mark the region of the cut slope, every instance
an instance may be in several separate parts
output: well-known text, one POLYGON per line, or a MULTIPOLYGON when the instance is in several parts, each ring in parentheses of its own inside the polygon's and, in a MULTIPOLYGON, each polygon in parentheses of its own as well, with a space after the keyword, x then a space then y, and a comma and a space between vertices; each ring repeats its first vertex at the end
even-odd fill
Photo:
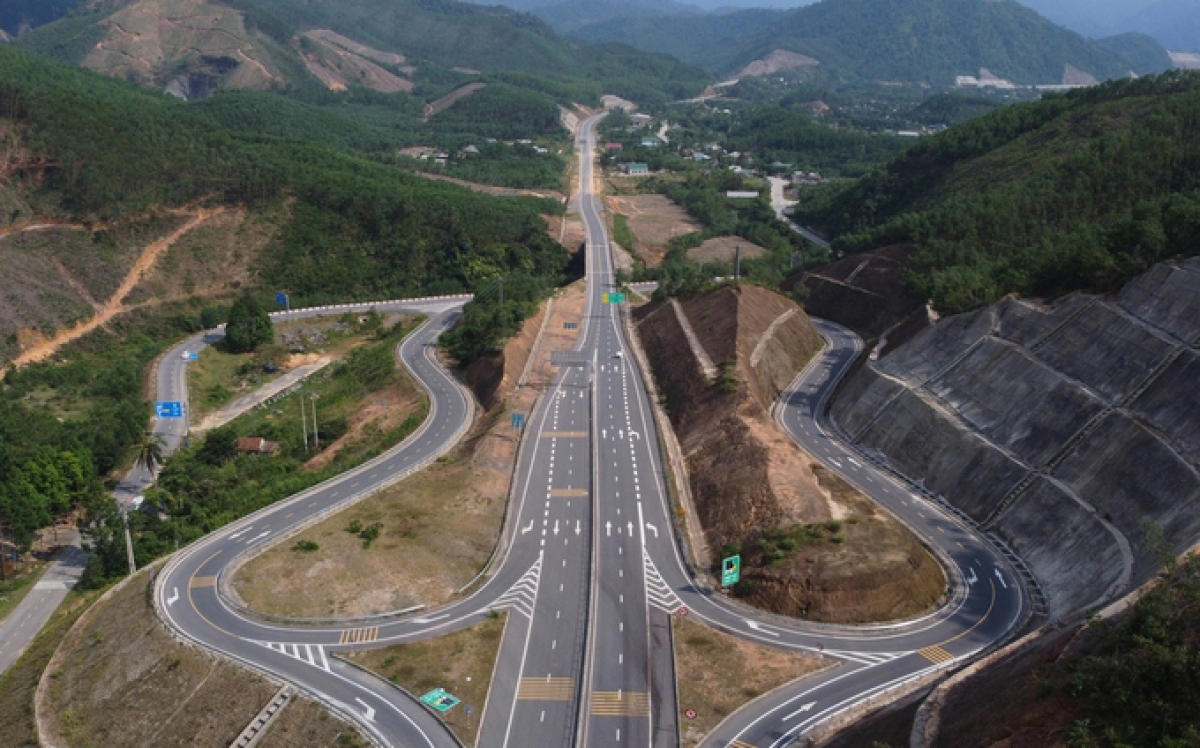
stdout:
POLYGON ((744 555, 743 579, 734 592, 747 601, 778 613, 825 621, 854 622, 899 618, 919 612, 937 600, 945 587, 939 567, 914 537, 841 480, 816 465, 770 417, 769 409, 800 368, 821 348, 821 338, 806 315, 792 301, 756 286, 729 287, 670 303, 652 304, 637 311, 637 328, 686 460, 694 505, 712 549, 739 547, 744 555), (687 319, 698 343, 720 370, 711 382, 704 374, 680 320, 687 319), (785 535, 793 538, 793 556, 786 549, 785 535))
POLYGON ((1200 260, 1179 265, 1160 265, 1132 282, 1111 302, 1077 294, 1050 308, 1012 299, 977 312, 945 318, 901 347, 860 368, 834 403, 833 418, 858 445, 883 456, 895 468, 945 498, 1007 541, 1025 558, 1047 594, 1051 615, 1068 618, 1152 576, 1158 565, 1143 536, 1142 519, 1157 522, 1171 547, 1178 550, 1200 538, 1200 355, 1193 346, 1200 334, 1200 260))

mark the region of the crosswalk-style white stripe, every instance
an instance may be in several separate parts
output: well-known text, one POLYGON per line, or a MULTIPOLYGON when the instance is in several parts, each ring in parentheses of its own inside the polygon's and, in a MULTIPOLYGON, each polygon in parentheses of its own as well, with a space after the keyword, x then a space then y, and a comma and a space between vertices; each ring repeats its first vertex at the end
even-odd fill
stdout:
POLYGON ((643 549, 643 559, 646 593, 649 602, 671 615, 684 605, 671 587, 665 583, 649 556, 644 546, 643 549))
POLYGON ((323 646, 316 644, 307 644, 255 641, 259 645, 330 673, 330 666, 323 646))
POLYGON ((537 590, 540 582, 540 575, 542 564, 542 558, 540 554, 538 559, 528 571, 503 595, 489 608, 495 608, 510 607, 524 614, 527 618, 532 619, 537 590))
POLYGON ((878 665, 892 661, 908 655, 911 652, 861 652, 837 650, 824 650, 825 655, 837 658, 844 659, 870 666, 878 665))

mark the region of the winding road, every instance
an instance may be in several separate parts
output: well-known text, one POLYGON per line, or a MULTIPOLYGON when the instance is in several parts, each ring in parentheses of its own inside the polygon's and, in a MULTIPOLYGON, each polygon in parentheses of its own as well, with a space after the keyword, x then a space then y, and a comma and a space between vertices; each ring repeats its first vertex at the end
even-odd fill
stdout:
MULTIPOLYGON (((231 524, 178 552, 156 577, 154 601, 161 618, 184 638, 290 683, 355 723, 379 745, 440 748, 460 744, 435 715, 398 688, 333 656, 351 648, 373 647, 437 636, 480 622, 496 608, 510 611, 477 741, 486 748, 677 746, 677 704, 669 617, 684 614, 731 634, 771 646, 820 654, 837 665, 764 696, 731 715, 703 745, 778 748, 824 721, 887 691, 970 658, 1015 632, 1028 614, 1022 585, 1009 562, 990 542, 937 504, 916 495, 838 440, 823 413, 834 388, 862 348, 854 334, 829 323, 817 323, 828 344, 780 399, 775 416, 804 448, 914 529, 940 556, 952 581, 948 605, 923 619, 888 626, 840 627, 807 624, 744 607, 696 580, 685 562, 675 534, 653 413, 616 304, 606 303, 603 294, 616 290, 614 271, 599 200, 591 193, 595 116, 580 128, 580 211, 587 230, 588 304, 577 349, 560 353, 561 372, 527 417, 508 518, 493 565, 473 593, 435 611, 319 626, 280 625, 239 607, 221 592, 226 577, 246 553, 281 539, 427 464, 452 446, 474 418, 472 397, 431 356, 437 336, 455 322, 463 299, 390 302, 361 308, 423 311, 430 319, 398 346, 398 357, 430 394, 430 414, 422 427, 399 446, 365 465, 231 524)), ((187 399, 183 353, 208 341, 198 336, 171 350, 158 374, 159 400, 187 399)), ((160 421, 156 428, 174 448, 184 436, 182 424, 160 421)), ((304 309, 290 315, 330 313, 304 309)))

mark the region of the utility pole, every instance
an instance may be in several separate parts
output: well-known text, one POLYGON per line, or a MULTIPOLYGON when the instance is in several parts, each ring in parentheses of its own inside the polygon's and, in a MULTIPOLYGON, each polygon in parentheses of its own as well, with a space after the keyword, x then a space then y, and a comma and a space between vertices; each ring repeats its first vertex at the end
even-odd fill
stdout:
POLYGON ((736 283, 740 277, 740 259, 741 247, 738 243, 735 247, 735 256, 734 279, 736 283))
POLYGON ((130 575, 133 575, 137 570, 128 519, 128 505, 121 508, 124 528, 124 534, 130 575))
POLYGON ((319 395, 315 392, 310 395, 312 414, 314 449, 319 452, 320 448, 319 435, 315 405, 319 395))
POLYGON ((309 449, 308 444, 307 417, 305 409, 303 395, 300 399, 302 422, 302 426, 304 441, 304 447, 307 454, 309 449))

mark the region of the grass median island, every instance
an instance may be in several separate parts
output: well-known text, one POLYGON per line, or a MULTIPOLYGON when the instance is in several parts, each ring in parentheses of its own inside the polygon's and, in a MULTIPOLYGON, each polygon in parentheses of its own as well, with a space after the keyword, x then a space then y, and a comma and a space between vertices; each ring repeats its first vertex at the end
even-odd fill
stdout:
POLYGON ((474 746, 506 620, 506 614, 498 613, 481 624, 447 635, 417 642, 351 653, 348 659, 401 686, 417 697, 441 687, 462 701, 441 715, 443 721, 467 745, 474 746))
POLYGON ((825 663, 813 656, 766 647, 727 635, 675 615, 673 619, 681 746, 685 748, 696 746, 724 719, 746 703, 788 682, 822 669, 825 663), (688 709, 694 710, 697 716, 694 720, 687 717, 688 709))
MULTIPOLYGON (((150 602, 152 574, 143 572, 107 599, 97 603, 82 622, 63 637, 55 660, 50 663, 50 684, 42 715, 44 725, 67 746, 103 746, 114 748, 189 746, 227 747, 272 697, 279 686, 230 662, 178 642, 159 621, 150 602)), ((327 715, 323 709, 303 699, 294 699, 259 745, 296 748, 364 745, 351 727, 327 715)))

